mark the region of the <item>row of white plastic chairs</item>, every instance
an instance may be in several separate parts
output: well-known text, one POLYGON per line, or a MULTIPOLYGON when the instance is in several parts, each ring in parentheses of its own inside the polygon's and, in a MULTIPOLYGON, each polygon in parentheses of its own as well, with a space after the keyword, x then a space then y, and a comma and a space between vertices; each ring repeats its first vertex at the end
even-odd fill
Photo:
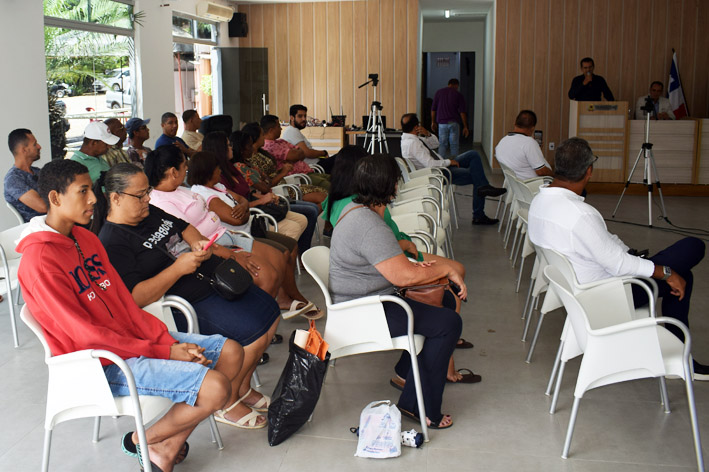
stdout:
POLYGON ((640 277, 617 277, 586 284, 579 284, 572 266, 566 257, 554 250, 537 247, 530 241, 527 230, 528 210, 532 199, 546 179, 520 180, 508 169, 503 166, 508 197, 498 208, 501 218, 499 232, 507 224, 503 239, 506 248, 514 227, 515 234, 510 255, 513 265, 521 257, 515 291, 519 291, 525 257, 536 254, 530 277, 530 285, 522 315, 524 322, 522 341, 526 340, 533 316, 543 295, 535 332, 525 362, 530 363, 539 338, 544 315, 563 306, 567 314, 559 345, 545 394, 552 395, 550 414, 555 413, 559 398, 562 377, 567 360, 583 355, 577 380, 570 419, 562 452, 562 458, 568 457, 580 401, 586 391, 603 386, 628 380, 659 377, 661 402, 666 412, 670 412, 665 376, 675 376, 684 379, 687 396, 698 470, 704 470, 702 451, 692 384, 691 351, 691 339, 687 327, 675 319, 656 316, 658 292, 656 283, 652 279, 640 277), (631 288, 634 284, 648 293, 649 305, 637 309, 634 306, 631 288), (685 333, 683 343, 663 326, 670 323, 685 333))

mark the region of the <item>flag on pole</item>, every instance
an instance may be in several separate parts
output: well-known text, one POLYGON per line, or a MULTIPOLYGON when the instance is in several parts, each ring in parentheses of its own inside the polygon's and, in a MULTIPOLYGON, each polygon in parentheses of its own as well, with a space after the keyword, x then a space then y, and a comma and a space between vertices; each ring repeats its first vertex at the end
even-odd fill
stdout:
POLYGON ((674 114, 677 120, 682 118, 689 115, 689 112, 686 103, 679 75, 676 53, 673 48, 673 53, 668 86, 668 97, 674 114))

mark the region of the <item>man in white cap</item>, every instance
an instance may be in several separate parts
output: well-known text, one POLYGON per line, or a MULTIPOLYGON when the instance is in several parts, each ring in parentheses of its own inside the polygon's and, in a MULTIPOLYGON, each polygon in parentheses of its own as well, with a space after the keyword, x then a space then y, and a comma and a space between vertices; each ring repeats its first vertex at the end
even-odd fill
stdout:
POLYGON ((107 125, 104 122, 94 121, 87 126, 84 132, 84 138, 80 150, 74 153, 71 159, 80 163, 87 167, 92 182, 95 182, 99 177, 101 172, 111 169, 108 163, 99 157, 108 151, 109 147, 115 144, 119 141, 119 137, 111 134, 107 125))

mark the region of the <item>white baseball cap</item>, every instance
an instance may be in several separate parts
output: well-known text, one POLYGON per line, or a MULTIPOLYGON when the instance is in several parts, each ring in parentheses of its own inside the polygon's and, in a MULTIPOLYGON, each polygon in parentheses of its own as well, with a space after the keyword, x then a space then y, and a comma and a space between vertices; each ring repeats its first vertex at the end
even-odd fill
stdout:
POLYGON ((102 141, 107 144, 112 145, 116 144, 120 138, 110 133, 108 126, 104 123, 100 121, 94 121, 89 123, 85 129, 84 134, 84 138, 102 141))

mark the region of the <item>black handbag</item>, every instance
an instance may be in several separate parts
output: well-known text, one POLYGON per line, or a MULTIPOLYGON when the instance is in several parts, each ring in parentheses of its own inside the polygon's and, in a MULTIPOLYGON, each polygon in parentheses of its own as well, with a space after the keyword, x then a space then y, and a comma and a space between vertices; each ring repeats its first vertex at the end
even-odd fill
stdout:
POLYGON ((282 221, 285 218, 288 211, 288 205, 283 199, 279 198, 277 203, 271 203, 255 206, 259 209, 265 213, 271 216, 278 222, 282 221))

